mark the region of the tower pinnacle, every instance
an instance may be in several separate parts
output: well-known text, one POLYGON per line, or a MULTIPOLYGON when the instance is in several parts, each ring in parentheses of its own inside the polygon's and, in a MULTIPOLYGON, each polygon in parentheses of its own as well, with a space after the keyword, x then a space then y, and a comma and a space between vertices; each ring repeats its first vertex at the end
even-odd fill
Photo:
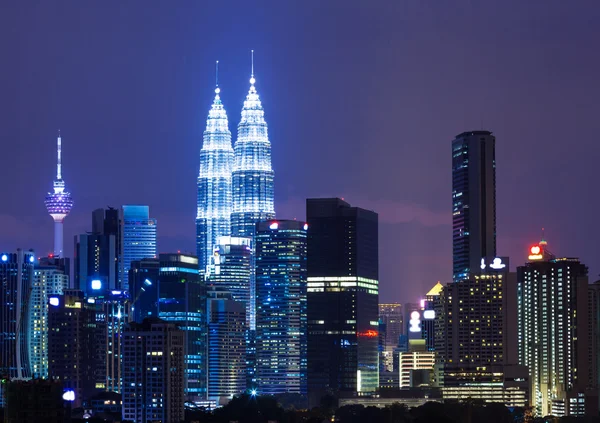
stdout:
POLYGON ((63 257, 63 223, 64 219, 70 212, 73 206, 73 201, 70 193, 65 190, 65 183, 62 177, 62 160, 61 156, 62 150, 62 143, 60 129, 57 139, 57 170, 56 179, 53 183, 53 192, 48 193, 45 199, 45 204, 48 212, 54 220, 55 224, 54 249, 54 255, 58 257, 63 257))

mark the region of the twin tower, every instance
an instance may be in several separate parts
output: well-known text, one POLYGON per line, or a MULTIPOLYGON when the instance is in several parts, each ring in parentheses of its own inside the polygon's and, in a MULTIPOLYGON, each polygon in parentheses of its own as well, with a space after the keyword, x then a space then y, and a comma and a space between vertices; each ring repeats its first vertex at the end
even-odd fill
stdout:
POLYGON ((244 102, 238 127, 237 140, 233 146, 226 112, 220 98, 220 89, 217 82, 214 101, 208 115, 200 156, 200 164, 197 185, 197 216, 196 220, 197 252, 200 271, 204 272, 209 264, 219 237, 225 236, 246 237, 254 237, 256 222, 274 218, 274 173, 271 166, 271 148, 263 109, 255 85, 253 65, 249 91, 244 102))

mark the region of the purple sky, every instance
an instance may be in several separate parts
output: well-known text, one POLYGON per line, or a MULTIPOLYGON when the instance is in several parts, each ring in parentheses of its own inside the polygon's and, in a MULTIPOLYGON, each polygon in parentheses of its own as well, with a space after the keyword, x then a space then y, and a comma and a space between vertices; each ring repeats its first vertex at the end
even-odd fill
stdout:
POLYGON ((272 142, 277 217, 303 219, 305 197, 340 196, 354 205, 375 210, 380 215, 380 259, 381 301, 413 301, 440 280, 451 280, 451 139, 461 131, 486 128, 497 136, 497 184, 498 254, 510 256, 513 267, 525 261, 527 247, 538 239, 544 226, 550 249, 558 255, 579 256, 589 266, 592 281, 600 271, 597 170, 600 159, 600 4, 599 0, 429 1, 259 1, 217 2, 183 1, 157 2, 6 2, 0 6, 0 134, 2 157, 0 168, 0 250, 32 247, 42 255, 52 250, 52 222, 42 203, 55 175, 55 137, 60 127, 63 137, 63 175, 76 203, 65 224, 65 249, 71 253, 73 235, 90 229, 93 208, 139 203, 148 204, 159 223, 159 251, 194 251, 196 184, 201 137, 214 89, 214 60, 220 60, 220 84, 234 139, 250 71, 250 48, 256 49, 255 72, 272 142))

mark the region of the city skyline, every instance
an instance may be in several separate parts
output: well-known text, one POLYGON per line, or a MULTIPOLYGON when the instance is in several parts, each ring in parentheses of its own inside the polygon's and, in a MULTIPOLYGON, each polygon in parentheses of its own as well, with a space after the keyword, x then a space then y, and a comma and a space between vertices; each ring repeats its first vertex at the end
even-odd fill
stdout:
MULTIPOLYGON (((66 178, 77 205, 65 222, 65 239, 86 231, 91 210, 108 205, 148 204, 159 222, 160 251, 195 251, 193 222, 197 161, 207 102, 211 95, 215 59, 220 59, 224 102, 235 123, 247 86, 248 50, 256 49, 261 98, 268 112, 270 136, 273 140, 273 165, 277 175, 275 204, 279 217, 303 219, 305 198, 336 196, 348 199, 353 205, 378 211, 381 221, 381 294, 404 303, 424 294, 437 280, 451 281, 451 206, 448 199, 451 166, 448 157, 454 135, 483 127, 497 136, 498 255, 509 256, 514 267, 526 262, 527 248, 538 240, 543 226, 557 255, 574 255, 590 265, 590 281, 595 280, 600 268, 592 249, 600 231, 593 218, 593 206, 574 209, 567 203, 554 202, 557 193, 569 189, 574 197, 587 197, 591 187, 585 176, 598 152, 590 134, 596 132, 598 87, 593 78, 600 70, 600 63, 593 53, 593 23, 600 11, 582 2, 564 11, 557 2, 544 2, 544 7, 506 3, 493 10, 481 4, 470 10, 428 9, 426 5, 368 8, 355 4, 342 12, 349 22, 337 25, 338 38, 326 25, 328 13, 313 15, 310 7, 296 18, 290 5, 276 7, 282 18, 274 24, 250 10, 252 26, 235 18, 217 31, 219 35, 242 23, 235 33, 254 30, 242 46, 237 35, 199 50, 200 38, 216 30, 214 25, 202 26, 175 11, 157 9, 146 11, 152 20, 164 13, 159 29, 170 31, 180 25, 182 33, 129 58, 115 40, 145 43, 131 34, 126 14, 108 8, 88 12, 61 10, 43 5, 29 27, 25 22, 32 9, 22 5, 9 7, 2 31, 32 30, 8 48, 9 57, 17 57, 21 65, 1 71, 8 84, 0 108, 7 124, 1 136, 11 159, 0 171, 0 177, 13 182, 2 186, 0 194, 11 199, 0 212, 0 250, 34 249, 39 257, 51 252, 53 225, 44 209, 43 200, 54 170, 55 134, 59 127, 69 146, 63 152, 66 178), (78 56, 81 43, 51 29, 72 21, 85 23, 92 45, 78 56), (314 34, 293 35, 285 43, 276 38, 287 26, 298 27, 303 18, 316 26, 314 34), (375 57, 371 51, 382 39, 377 27, 388 28, 390 49, 375 57), (42 68, 40 60, 52 62, 45 77, 30 72, 16 73, 21 68, 42 68), (451 60, 456 64, 439 74, 439 62, 451 60), (105 35, 103 28, 107 21, 115 27, 115 35, 105 35), (455 58, 478 57, 479 62, 463 63, 455 58), (37 118, 35 128, 25 124, 27 115, 37 118), (443 49, 438 46, 440 35, 450 35, 443 49), (501 31, 507 26, 518 28, 517 35, 501 31), (115 159, 110 171, 100 164, 115 159), (394 29, 400 12, 403 29, 394 29), (58 53, 67 60, 50 61, 58 53), (359 28, 353 24, 364 18, 365 25, 359 28), (140 160, 130 161, 131 154, 140 154, 140 160), (404 31, 415 35, 407 40, 404 31)), ((67 241, 65 256, 72 257, 72 248, 67 241)), ((144 36, 155 28, 138 27, 144 36)))

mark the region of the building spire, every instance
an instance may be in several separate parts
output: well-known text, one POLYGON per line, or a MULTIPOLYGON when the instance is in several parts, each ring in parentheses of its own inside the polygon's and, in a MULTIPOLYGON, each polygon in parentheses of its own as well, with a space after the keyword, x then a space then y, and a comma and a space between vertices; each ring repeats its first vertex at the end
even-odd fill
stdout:
POLYGON ((60 129, 58 130, 57 147, 57 180, 61 180, 62 179, 61 164, 61 140, 60 129))
POLYGON ((254 73, 254 50, 251 50, 251 77, 250 82, 253 86, 255 82, 254 73))
POLYGON ((538 245, 545 246, 547 245, 547 241, 545 239, 545 234, 544 236, 545 228, 542 228, 542 233, 541 240, 538 245))
POLYGON ((216 69, 215 78, 216 84, 215 93, 218 94, 220 93, 219 85, 218 80, 218 68, 219 62, 217 59, 216 64, 216 69))

